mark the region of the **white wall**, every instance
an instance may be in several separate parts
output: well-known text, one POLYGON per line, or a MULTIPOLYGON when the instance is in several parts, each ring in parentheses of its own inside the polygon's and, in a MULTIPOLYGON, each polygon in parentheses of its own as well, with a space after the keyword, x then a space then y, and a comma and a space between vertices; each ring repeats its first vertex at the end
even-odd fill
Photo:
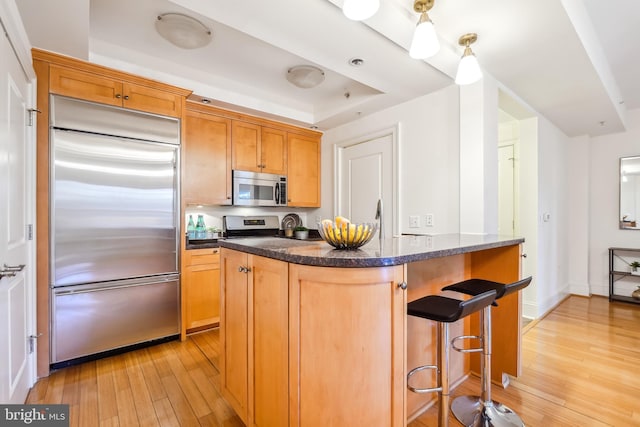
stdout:
POLYGON ((479 83, 460 87, 460 232, 476 234, 496 234, 498 230, 498 90, 495 80, 489 76, 485 76, 479 83))
POLYGON ((640 155, 640 109, 628 111, 627 124, 628 128, 626 132, 592 138, 585 148, 589 150, 590 159, 589 168, 590 194, 588 217, 589 229, 589 281, 591 293, 599 295, 608 295, 608 247, 621 247, 640 248, 640 230, 619 230, 619 158, 623 157, 640 155))
POLYGON ((588 275, 589 267, 589 217, 590 189, 591 185, 589 173, 590 153, 588 136, 574 137, 568 142, 567 177, 567 185, 569 190, 567 196, 569 208, 567 213, 569 240, 568 250, 569 286, 570 293, 585 296, 590 295, 589 279, 588 275))
POLYGON ((538 237, 536 290, 537 294, 537 318, 550 310, 569 293, 569 281, 568 251, 569 233, 568 229, 569 217, 568 197, 570 190, 568 186, 568 169, 567 165, 570 139, 552 124, 543 117, 538 117, 538 183, 539 187, 538 196, 538 237))
POLYGON ((453 85, 442 90, 364 117, 326 132, 323 137, 322 158, 322 208, 314 214, 330 219, 334 213, 334 188, 333 147, 336 143, 355 140, 360 137, 399 125, 399 128, 399 213, 400 233, 429 234, 457 233, 459 229, 459 91, 457 86, 453 85), (423 215, 431 212, 434 216, 434 227, 424 227, 422 223, 420 228, 408 228, 409 215, 423 215))

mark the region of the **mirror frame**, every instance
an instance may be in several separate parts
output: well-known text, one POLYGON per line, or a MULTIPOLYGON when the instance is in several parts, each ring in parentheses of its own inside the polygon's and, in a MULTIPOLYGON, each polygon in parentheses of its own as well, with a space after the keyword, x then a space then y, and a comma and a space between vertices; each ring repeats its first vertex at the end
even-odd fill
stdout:
MULTIPOLYGON (((635 156, 621 157, 619 160, 619 215, 619 229, 624 230, 640 230, 640 217, 638 217, 640 209, 635 209, 634 212, 635 218, 629 220, 625 220, 628 215, 623 212, 623 184, 625 182, 625 171, 623 168, 623 164, 625 160, 636 160, 640 166, 640 155, 635 156)), ((636 199, 640 201, 640 189, 636 189, 636 199)), ((639 183, 640 181, 640 167, 636 176, 637 174, 639 183)), ((636 201, 635 205, 640 207, 640 202, 636 201)))

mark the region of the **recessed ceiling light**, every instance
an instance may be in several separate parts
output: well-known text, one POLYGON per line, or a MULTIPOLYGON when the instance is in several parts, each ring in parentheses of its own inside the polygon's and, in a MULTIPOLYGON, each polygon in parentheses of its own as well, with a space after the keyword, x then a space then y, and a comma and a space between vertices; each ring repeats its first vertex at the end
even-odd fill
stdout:
POLYGON ((357 67, 362 66, 364 63, 364 59, 360 58, 353 58, 349 60, 349 64, 352 66, 357 67))

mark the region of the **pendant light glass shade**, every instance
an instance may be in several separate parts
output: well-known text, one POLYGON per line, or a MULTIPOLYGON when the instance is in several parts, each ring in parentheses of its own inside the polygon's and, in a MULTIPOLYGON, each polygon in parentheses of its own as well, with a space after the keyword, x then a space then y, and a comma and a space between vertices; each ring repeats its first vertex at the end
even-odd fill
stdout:
POLYGON ((458 66, 455 83, 459 85, 464 85, 476 82, 482 78, 482 72, 476 57, 472 51, 470 45, 476 42, 478 37, 476 33, 469 33, 460 37, 458 43, 460 45, 465 47, 462 57, 458 66))
POLYGON ((455 80, 455 84, 462 85, 470 84, 476 82, 482 78, 482 72, 476 57, 469 48, 465 49, 465 53, 461 59, 458 68, 455 80), (468 49, 470 53, 466 54, 468 49))
POLYGON ((369 18, 375 14, 379 8, 380 2, 379 0, 345 0, 342 8, 344 15, 348 18, 352 20, 364 20, 369 18))
POLYGON ((415 59, 426 59, 436 54, 440 50, 440 45, 432 22, 426 13, 423 13, 415 29, 409 52, 410 56, 415 59))

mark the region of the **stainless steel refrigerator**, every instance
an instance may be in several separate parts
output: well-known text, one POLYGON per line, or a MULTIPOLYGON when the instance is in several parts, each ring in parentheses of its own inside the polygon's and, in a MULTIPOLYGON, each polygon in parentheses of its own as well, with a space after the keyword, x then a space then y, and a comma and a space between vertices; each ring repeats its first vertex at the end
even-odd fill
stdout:
POLYGON ((50 104, 51 177, 50 181, 51 351, 51 365, 176 335, 180 331, 178 250, 178 194, 180 126, 179 120, 53 95, 50 104))

